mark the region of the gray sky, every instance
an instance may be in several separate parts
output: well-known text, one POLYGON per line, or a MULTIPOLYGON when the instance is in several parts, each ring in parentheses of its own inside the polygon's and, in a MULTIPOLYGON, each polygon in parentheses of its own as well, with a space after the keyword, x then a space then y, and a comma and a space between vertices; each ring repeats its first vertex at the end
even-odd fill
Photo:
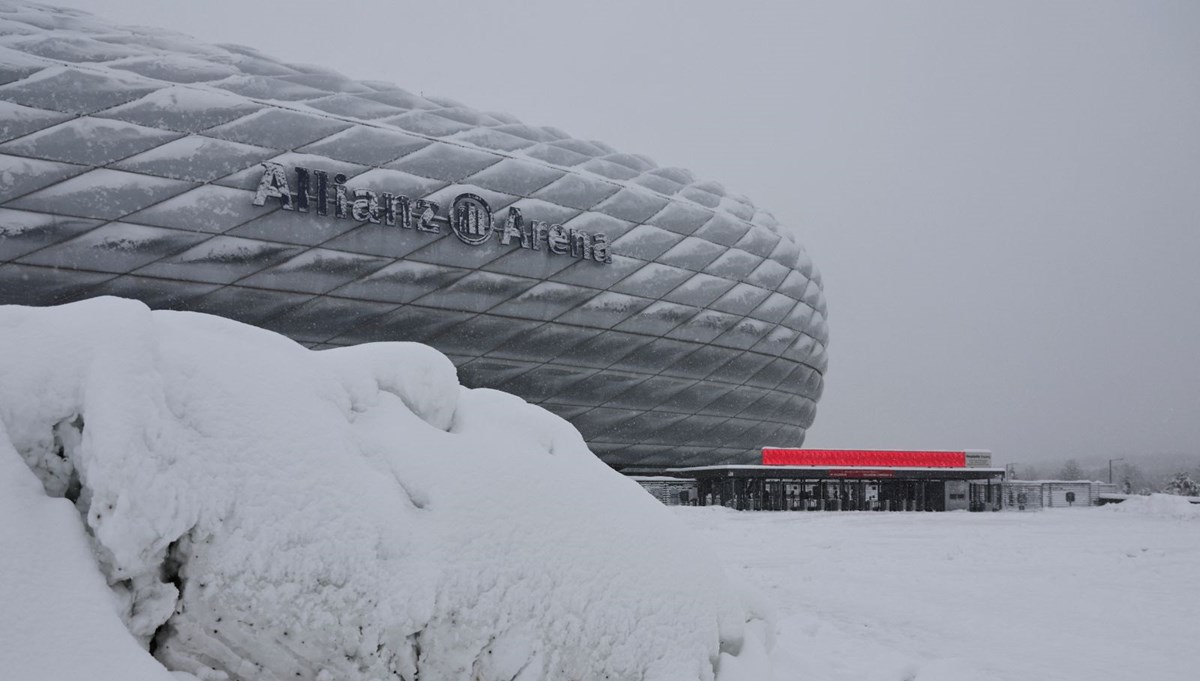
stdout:
POLYGON ((992 449, 997 464, 1200 449, 1200 2, 1026 2, 699 2, 537 0, 519 3, 290 0, 282 4, 217 0, 189 3, 148 0, 58 0, 119 22, 171 27, 208 41, 244 43, 284 59, 332 67, 351 77, 392 81, 410 90, 454 98, 481 109, 503 111, 684 168, 746 194, 795 230, 824 274, 830 312, 831 366, 808 446, 992 449))

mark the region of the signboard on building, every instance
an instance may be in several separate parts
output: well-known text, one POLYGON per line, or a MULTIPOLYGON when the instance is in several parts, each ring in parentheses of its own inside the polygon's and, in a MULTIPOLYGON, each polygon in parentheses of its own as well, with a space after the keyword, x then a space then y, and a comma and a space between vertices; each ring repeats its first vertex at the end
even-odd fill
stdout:
POLYGON ((486 200, 475 194, 465 192, 457 195, 444 214, 439 203, 398 194, 348 186, 347 175, 295 166, 291 175, 278 163, 266 162, 253 201, 254 206, 265 206, 268 201, 277 201, 282 210, 346 219, 432 235, 442 234, 444 226, 466 245, 479 246, 489 241, 496 233, 499 244, 602 264, 612 264, 607 234, 589 232, 533 219, 528 221, 518 207, 509 207, 501 225, 486 200))
POLYGON ((842 450, 763 448, 763 465, 797 466, 852 467, 909 467, 932 468, 962 468, 967 466, 967 456, 965 451, 899 450, 842 450))

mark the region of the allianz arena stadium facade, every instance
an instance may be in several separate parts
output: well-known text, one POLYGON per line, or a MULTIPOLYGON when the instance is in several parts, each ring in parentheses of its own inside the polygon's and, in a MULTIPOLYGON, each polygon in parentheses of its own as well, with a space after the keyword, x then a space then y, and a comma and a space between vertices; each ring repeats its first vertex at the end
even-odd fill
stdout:
POLYGON ((315 349, 377 341, 415 341, 433 345, 455 361, 463 384, 513 392, 572 421, 602 460, 624 471, 723 463, 759 463, 762 445, 800 446, 822 390, 828 332, 821 279, 804 249, 768 213, 717 183, 545 127, 527 126, 508 115, 472 109, 447 99, 418 96, 387 83, 354 81, 324 69, 282 63, 248 48, 203 44, 177 33, 108 25, 86 13, 0 2, 0 304, 51 305, 105 294, 140 299, 152 307, 207 312, 272 329, 315 349))

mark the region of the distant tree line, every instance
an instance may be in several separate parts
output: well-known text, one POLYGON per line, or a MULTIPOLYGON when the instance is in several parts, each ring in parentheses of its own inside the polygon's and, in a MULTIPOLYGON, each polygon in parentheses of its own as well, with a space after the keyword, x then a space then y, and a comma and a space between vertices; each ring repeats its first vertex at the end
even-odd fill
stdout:
MULTIPOLYGON (((1157 492, 1186 496, 1200 496, 1200 457, 1191 467, 1164 465, 1160 462, 1151 461, 1147 472, 1139 465, 1130 461, 1114 462, 1112 466, 1112 481, 1121 492, 1129 494, 1149 494, 1157 492)), ((1109 467, 1107 461, 1099 465, 1084 466, 1077 459, 1071 458, 1060 464, 1010 466, 1010 474, 1014 479, 1027 480, 1051 479, 1060 480, 1084 480, 1109 481, 1109 467)))

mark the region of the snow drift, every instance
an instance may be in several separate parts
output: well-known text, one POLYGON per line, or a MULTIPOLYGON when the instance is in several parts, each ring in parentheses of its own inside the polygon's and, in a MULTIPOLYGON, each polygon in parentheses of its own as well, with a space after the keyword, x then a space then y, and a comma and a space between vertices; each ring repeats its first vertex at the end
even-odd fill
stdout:
POLYGON ((1136 495, 1130 495, 1121 503, 1105 505, 1104 509, 1112 512, 1189 520, 1200 520, 1200 505, 1191 503, 1188 497, 1157 493, 1144 496, 1136 495))
POLYGON ((706 554, 657 501, 595 459, 575 429, 558 417, 504 393, 461 388, 452 363, 429 347, 395 342, 313 352, 273 333, 207 315, 149 310, 140 303, 107 297, 55 308, 0 307, 0 472, 3 476, 0 626, 5 668, 20 678, 170 678, 134 641, 166 666, 204 679, 287 680, 417 679, 729 679, 761 664, 766 630, 706 554), (126 629, 122 652, 102 663, 90 651, 112 638, 117 615, 126 629), (46 615, 45 604, 66 598, 79 612, 46 615), (51 673, 35 660, 51 648, 59 656, 51 673), (74 626, 60 627, 57 616, 77 619, 74 626))

